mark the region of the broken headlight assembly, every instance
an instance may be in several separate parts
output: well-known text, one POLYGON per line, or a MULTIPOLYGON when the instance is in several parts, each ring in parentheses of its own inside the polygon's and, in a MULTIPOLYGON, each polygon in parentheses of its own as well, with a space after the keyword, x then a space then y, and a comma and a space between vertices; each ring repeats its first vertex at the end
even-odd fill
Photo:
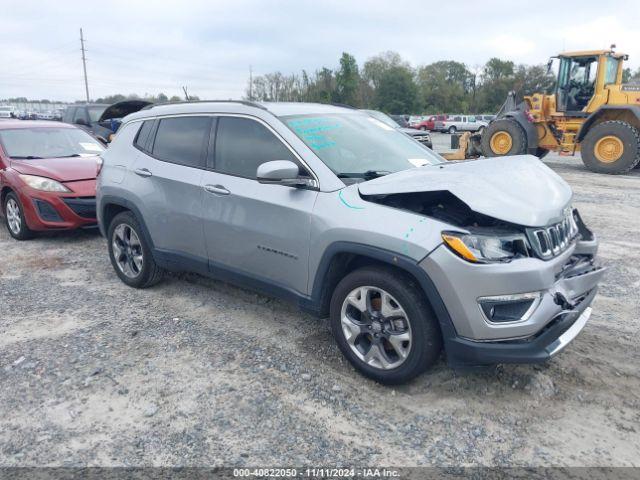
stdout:
POLYGON ((447 231, 442 233, 442 238, 446 246, 457 255, 466 260, 473 263, 501 263, 510 261, 515 258, 529 256, 529 243, 524 233, 497 233, 493 234, 477 233, 468 233, 447 231))

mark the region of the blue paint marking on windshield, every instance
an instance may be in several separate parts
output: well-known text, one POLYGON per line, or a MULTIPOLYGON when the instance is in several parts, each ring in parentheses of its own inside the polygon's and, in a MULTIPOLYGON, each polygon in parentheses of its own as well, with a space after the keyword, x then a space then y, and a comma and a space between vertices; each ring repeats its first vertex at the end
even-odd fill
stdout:
POLYGON ((345 206, 349 208, 354 209, 360 210, 365 208, 366 207, 356 206, 352 205, 347 202, 343 197, 343 192, 341 189, 338 194, 340 200, 345 206))
POLYGON ((330 119, 314 117, 287 121, 288 125, 314 150, 318 150, 336 146, 336 142, 328 138, 326 133, 341 128, 340 122, 330 119))

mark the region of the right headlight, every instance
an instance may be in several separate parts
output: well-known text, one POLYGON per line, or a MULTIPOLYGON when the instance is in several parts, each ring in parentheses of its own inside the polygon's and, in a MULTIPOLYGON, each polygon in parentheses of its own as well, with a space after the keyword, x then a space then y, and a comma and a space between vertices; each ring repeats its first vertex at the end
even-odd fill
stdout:
POLYGON ((449 249, 462 258, 473 263, 494 263, 507 262, 518 256, 528 257, 528 242, 524 233, 486 234, 467 233, 459 232, 446 231, 442 233, 442 239, 449 249))
POLYGON ((71 191, 66 187, 59 182, 49 178, 24 174, 20 174, 19 177, 29 186, 34 189, 43 191, 52 192, 58 192, 67 193, 71 191))

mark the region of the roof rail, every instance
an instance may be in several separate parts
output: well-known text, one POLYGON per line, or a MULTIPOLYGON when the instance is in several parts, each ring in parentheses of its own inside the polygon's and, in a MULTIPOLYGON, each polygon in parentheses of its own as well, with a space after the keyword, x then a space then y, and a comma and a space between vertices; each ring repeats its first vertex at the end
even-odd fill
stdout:
POLYGON ((173 105, 187 104, 208 103, 237 103, 252 107, 259 108, 263 110, 268 110, 264 106, 259 104, 255 102, 243 100, 199 100, 195 101, 188 101, 168 102, 156 103, 148 105, 140 110, 148 110, 158 106, 173 105))
POLYGON ((340 107, 350 109, 358 109, 355 107, 347 104, 337 103, 331 103, 329 104, 333 106, 340 107))

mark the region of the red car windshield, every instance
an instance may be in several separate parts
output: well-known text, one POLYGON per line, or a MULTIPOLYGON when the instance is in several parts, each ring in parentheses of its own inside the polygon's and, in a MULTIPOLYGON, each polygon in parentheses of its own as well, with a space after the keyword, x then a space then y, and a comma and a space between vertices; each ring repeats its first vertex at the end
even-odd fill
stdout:
POLYGON ((100 154, 104 149, 100 143, 84 131, 74 128, 41 128, 24 128, 0 130, 0 143, 8 156, 15 159, 33 159, 44 158, 90 156, 100 154))

